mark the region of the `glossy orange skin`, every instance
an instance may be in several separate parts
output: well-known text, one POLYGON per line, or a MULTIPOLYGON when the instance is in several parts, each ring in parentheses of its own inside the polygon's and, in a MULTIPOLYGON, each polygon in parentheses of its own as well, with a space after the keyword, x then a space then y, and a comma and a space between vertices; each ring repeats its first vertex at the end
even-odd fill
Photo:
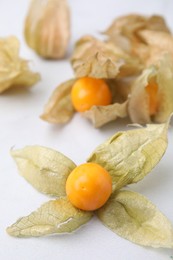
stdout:
POLYGON ((78 208, 86 211, 90 211, 95 210, 99 208, 104 205, 110 196, 112 191, 112 181, 111 177, 107 171, 102 167, 99 165, 95 163, 86 163, 81 165, 80 165, 73 170, 70 174, 67 180, 66 185, 66 193, 69 199, 74 206, 78 208))
POLYGON ((105 106, 111 104, 112 99, 112 95, 110 90, 108 86, 104 80, 86 77, 77 80, 74 84, 71 93, 71 97, 72 103, 77 112, 83 112, 89 110, 92 106, 96 105, 100 105, 105 106))
POLYGON ((149 111, 151 116, 156 114, 158 109, 159 102, 158 101, 158 84, 157 86, 156 82, 152 81, 146 86, 146 92, 148 93, 149 97, 149 111))

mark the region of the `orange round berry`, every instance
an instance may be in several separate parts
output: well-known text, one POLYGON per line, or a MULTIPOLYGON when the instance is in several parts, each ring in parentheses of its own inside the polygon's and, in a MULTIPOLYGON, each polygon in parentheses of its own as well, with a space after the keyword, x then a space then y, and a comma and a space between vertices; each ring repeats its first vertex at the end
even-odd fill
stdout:
POLYGON ((155 81, 151 81, 146 87, 146 91, 148 95, 149 99, 149 112, 151 116, 155 115, 157 113, 159 105, 158 94, 158 86, 156 82, 155 81))
POLYGON ((95 210, 99 208, 104 205, 110 196, 112 191, 112 182, 111 177, 107 171, 102 167, 99 165, 95 163, 86 163, 81 165, 80 165, 73 170, 68 177, 66 184, 66 192, 69 199, 74 206, 80 209, 88 211, 95 210))
POLYGON ((77 80, 74 84, 72 88, 71 94, 71 98, 74 108, 79 112, 83 112, 90 109, 92 106, 96 105, 100 105, 105 106, 111 104, 112 97, 111 92, 108 86, 104 80, 86 77, 77 80))

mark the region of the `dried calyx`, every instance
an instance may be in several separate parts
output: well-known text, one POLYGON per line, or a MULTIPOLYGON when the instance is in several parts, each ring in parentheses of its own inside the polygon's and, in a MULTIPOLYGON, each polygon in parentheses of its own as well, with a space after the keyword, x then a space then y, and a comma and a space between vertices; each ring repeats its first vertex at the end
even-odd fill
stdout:
POLYGON ((77 166, 68 158, 62 154, 49 148, 38 146, 29 146, 19 150, 12 150, 11 153, 17 164, 20 174, 35 188, 40 192, 55 196, 56 198, 45 203, 37 210, 25 217, 21 218, 11 226, 7 228, 7 232, 12 236, 19 237, 25 237, 42 236, 57 233, 70 233, 89 221, 95 213, 104 225, 120 236, 140 245, 144 246, 173 248, 173 227, 169 220, 147 198, 138 193, 125 189, 127 185, 139 182, 154 168, 161 159, 165 152, 168 144, 167 138, 167 134, 169 122, 163 124, 149 125, 145 128, 136 129, 117 133, 95 149, 86 161, 100 166, 110 174, 112 181, 112 194, 105 205, 93 212, 80 210, 74 207, 67 198, 65 187, 67 179, 70 174, 77 166))
POLYGON ((71 91, 78 78, 88 77, 105 80, 110 89, 113 98, 111 104, 102 106, 94 105, 89 109, 81 114, 91 120, 95 127, 100 127, 109 122, 115 120, 119 117, 123 118, 129 116, 132 122, 145 124, 151 122, 164 123, 173 111, 173 76, 173 37, 162 16, 154 16, 148 17, 137 15, 128 15, 116 19, 108 29, 104 33, 107 37, 106 41, 102 41, 90 36, 84 36, 76 42, 71 59, 71 64, 75 74, 76 78, 66 82, 57 87, 47 104, 43 113, 42 118, 51 123, 66 123, 71 119, 75 111, 71 99, 71 91))
POLYGON ((32 0, 26 19, 25 24, 24 32, 26 41, 29 46, 36 51, 36 53, 45 58, 54 59, 59 59, 64 57, 67 51, 69 41, 70 37, 70 13, 67 1, 65 0, 32 0))
POLYGON ((37 73, 32 72, 29 68, 27 60, 20 58, 19 53, 19 42, 17 38, 15 37, 10 37, 6 38, 0 38, 0 94, 8 89, 16 87, 30 87, 32 86, 40 80, 40 75, 37 73))

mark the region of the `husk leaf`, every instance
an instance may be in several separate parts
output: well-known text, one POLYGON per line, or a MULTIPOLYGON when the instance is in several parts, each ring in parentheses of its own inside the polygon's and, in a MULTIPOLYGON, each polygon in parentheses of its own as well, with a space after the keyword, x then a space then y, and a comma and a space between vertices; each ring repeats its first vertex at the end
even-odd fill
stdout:
MULTIPOLYGON (((130 96, 128 106, 128 112, 132 122, 137 123, 143 124, 152 122, 161 123, 166 122, 173 111, 173 98, 172 100, 173 94, 173 60, 167 55, 165 55, 160 58, 160 63, 156 66, 152 66, 144 70, 142 74, 136 80, 132 86, 132 90, 130 96), (158 91, 155 94, 158 103, 156 113, 151 116, 149 108, 150 97, 146 90, 146 88, 152 79, 155 81, 158 87, 158 91)), ((152 87, 151 85, 148 86, 152 87)))
POLYGON ((165 32, 158 31, 142 30, 141 30, 139 34, 141 38, 147 45, 159 48, 160 50, 168 52, 173 56, 173 37, 172 35, 165 32))
POLYGON ((138 182, 146 176, 156 165, 160 160, 165 152, 167 147, 167 133, 168 123, 157 125, 153 124, 149 125, 145 128, 136 129, 117 133, 105 142, 96 148, 96 150, 92 153, 87 161, 97 163, 106 169, 110 174, 112 178, 113 190, 117 190, 129 184, 138 182))
POLYGON ((27 61, 19 57, 19 42, 17 38, 12 36, 10 37, 4 38, 0 38, 0 93, 4 92, 5 91, 10 88, 13 88, 17 86, 24 87, 30 87, 32 86, 40 80, 40 75, 31 71, 30 70, 27 61))
POLYGON ((99 40, 91 36, 84 36, 76 43, 74 51, 71 59, 71 63, 76 76, 77 77, 87 77, 102 78, 109 79, 114 78, 117 76, 120 78, 127 76, 136 75, 142 70, 142 66, 137 58, 133 57, 126 53, 120 48, 111 43, 106 43, 99 40))
POLYGON ((160 247, 171 248, 173 247, 173 228, 170 222, 148 199, 141 195, 135 192, 125 190, 116 192, 109 200, 101 209, 97 211, 97 215, 104 225, 120 236, 142 246, 160 247))
POLYGON ((107 123, 117 119, 118 117, 123 118, 125 118, 127 115, 127 102, 125 102, 121 104, 119 103, 115 103, 110 105, 104 106, 94 106, 89 110, 83 113, 83 116, 91 120, 91 121, 94 126, 94 127, 98 128, 106 124, 107 123))
POLYGON ((40 146, 26 146, 25 148, 18 150, 11 150, 11 154, 15 161, 19 170, 20 175, 24 177, 31 185, 39 191, 50 195, 59 196, 66 196, 65 187, 66 179, 71 172, 76 166, 71 160, 59 152, 55 151, 55 150, 40 146))
POLYGON ((29 8, 25 22, 24 34, 27 43, 30 47, 36 51, 36 53, 45 58, 54 59, 58 59, 64 57, 67 50, 68 45, 70 37, 70 12, 68 4, 66 0, 50 0, 46 1, 42 0, 32 0, 29 8))
POLYGON ((74 113, 74 108, 71 101, 71 95, 70 95, 72 87, 75 82, 75 80, 70 80, 63 83, 56 88, 52 94, 49 100, 44 109, 44 111, 42 115, 41 114, 41 119, 42 119, 51 123, 65 123, 69 121, 72 117, 74 113))
POLYGON ((164 32, 169 34, 170 32, 163 17, 156 15, 149 17, 139 15, 135 14, 132 14, 128 15, 122 16, 114 20, 113 22, 110 26, 104 33, 108 36, 109 40, 113 42, 128 52, 134 52, 135 46, 139 48, 139 44, 143 42, 142 41, 139 36, 140 31, 145 29, 151 32, 155 31, 159 31, 164 32))
POLYGON ((44 204, 38 209, 36 211, 25 217, 21 218, 15 223, 9 227, 7 229, 8 234, 15 237, 38 237, 58 233, 70 233, 89 221, 92 217, 92 213, 79 210, 72 206, 72 204, 65 198, 61 198, 56 200, 52 200, 44 204))

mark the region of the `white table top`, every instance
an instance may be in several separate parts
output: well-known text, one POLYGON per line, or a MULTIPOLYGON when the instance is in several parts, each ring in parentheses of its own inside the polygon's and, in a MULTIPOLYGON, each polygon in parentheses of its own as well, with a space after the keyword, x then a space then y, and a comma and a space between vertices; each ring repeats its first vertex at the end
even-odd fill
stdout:
MULTIPOLYGON (((21 148, 27 145, 38 144, 56 149, 67 155, 77 164, 83 163, 95 147, 119 129, 125 129, 126 122, 119 121, 110 124, 100 129, 94 129, 89 122, 78 114, 66 126, 52 126, 39 119, 44 106, 52 92, 57 85, 73 76, 68 60, 56 61, 45 61, 36 56, 26 45, 22 35, 24 17, 30 0, 0 0, 0 37, 11 35, 15 35, 21 40, 21 56, 33 61, 32 67, 42 75, 42 81, 29 91, 25 90, 19 91, 9 91, 0 96, 0 260, 45 260, 49 259, 54 260, 81 260, 94 260, 98 259, 103 260, 107 259, 132 260, 136 259, 145 260, 169 260, 173 254, 173 250, 144 248, 134 244, 118 236, 106 228, 95 218, 73 234, 40 238, 22 239, 12 238, 6 234, 5 228, 20 217, 28 214, 50 198, 37 192, 18 174, 16 166, 9 153, 11 147, 21 148)), ((117 16, 129 13, 156 14, 163 14, 173 31, 173 0, 154 0, 150 1, 138 0, 93 0, 69 0, 72 13, 72 30, 71 49, 75 40, 85 34, 94 34, 105 29, 112 21, 117 16)), ((146 196, 173 222, 173 209, 172 205, 173 191, 173 134, 170 130, 168 149, 162 160, 153 171, 142 182, 132 186, 133 190, 141 193, 146 196)))

